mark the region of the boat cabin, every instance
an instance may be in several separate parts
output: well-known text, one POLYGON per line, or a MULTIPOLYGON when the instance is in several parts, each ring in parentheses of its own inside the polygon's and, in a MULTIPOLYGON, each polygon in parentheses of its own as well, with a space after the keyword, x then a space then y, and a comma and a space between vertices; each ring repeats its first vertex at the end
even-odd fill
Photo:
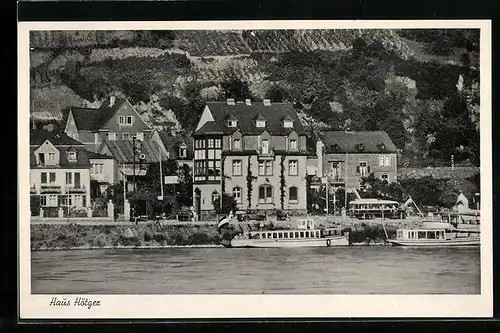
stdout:
POLYGON ((403 210, 399 209, 399 203, 396 201, 388 200, 384 200, 369 198, 364 199, 357 199, 349 202, 349 211, 351 216, 360 219, 387 218, 405 218, 405 214, 403 210))
POLYGON ((398 230, 397 233, 397 238, 400 239, 409 239, 413 240, 422 239, 445 239, 445 230, 398 230))
POLYGON ((322 238, 330 236, 341 236, 341 228, 328 228, 330 229, 319 230, 321 229, 307 230, 284 230, 262 231, 254 231, 249 233, 249 239, 303 239, 318 238, 322 238))

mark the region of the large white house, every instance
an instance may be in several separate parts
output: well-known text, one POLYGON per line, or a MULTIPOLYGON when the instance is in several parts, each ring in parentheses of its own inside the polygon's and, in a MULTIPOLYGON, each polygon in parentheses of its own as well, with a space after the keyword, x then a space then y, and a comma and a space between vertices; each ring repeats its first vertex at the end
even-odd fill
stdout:
POLYGON ((62 132, 56 132, 49 130, 36 129, 31 131, 30 136, 30 194, 40 196, 40 207, 66 207, 83 208, 90 206, 90 171, 91 167, 85 146, 62 132))

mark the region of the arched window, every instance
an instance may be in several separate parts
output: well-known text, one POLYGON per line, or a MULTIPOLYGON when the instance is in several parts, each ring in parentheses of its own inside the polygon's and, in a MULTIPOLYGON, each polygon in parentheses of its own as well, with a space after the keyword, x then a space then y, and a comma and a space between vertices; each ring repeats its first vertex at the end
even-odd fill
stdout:
POLYGON ((237 187, 233 188, 233 195, 237 203, 240 204, 242 203, 242 189, 240 187, 237 187))
POLYGON ((297 187, 290 187, 289 190, 289 202, 292 203, 297 203, 298 199, 298 191, 297 187))
POLYGON ((273 198, 272 193, 273 195, 273 190, 272 186, 268 185, 263 185, 259 187, 259 203, 271 203, 273 202, 273 198))

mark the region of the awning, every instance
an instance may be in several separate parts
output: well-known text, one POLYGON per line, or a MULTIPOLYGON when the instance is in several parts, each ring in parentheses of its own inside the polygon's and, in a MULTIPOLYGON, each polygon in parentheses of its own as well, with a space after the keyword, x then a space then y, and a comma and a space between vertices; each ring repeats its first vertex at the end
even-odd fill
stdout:
MULTIPOLYGON (((134 171, 133 168, 121 168, 120 171, 123 174, 127 176, 132 176, 134 175, 134 171)), ((145 176, 147 172, 147 170, 143 170, 136 168, 135 171, 135 176, 145 176)))

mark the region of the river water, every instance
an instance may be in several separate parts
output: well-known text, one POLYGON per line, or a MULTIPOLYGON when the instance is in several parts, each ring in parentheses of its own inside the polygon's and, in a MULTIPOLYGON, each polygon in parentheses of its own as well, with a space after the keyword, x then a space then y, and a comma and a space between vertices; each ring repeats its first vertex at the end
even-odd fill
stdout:
POLYGON ((480 294, 480 248, 451 248, 431 249, 378 246, 353 246, 349 247, 334 247, 283 249, 176 248, 52 251, 32 252, 32 294, 195 294, 199 293, 220 294, 423 294, 480 294))

